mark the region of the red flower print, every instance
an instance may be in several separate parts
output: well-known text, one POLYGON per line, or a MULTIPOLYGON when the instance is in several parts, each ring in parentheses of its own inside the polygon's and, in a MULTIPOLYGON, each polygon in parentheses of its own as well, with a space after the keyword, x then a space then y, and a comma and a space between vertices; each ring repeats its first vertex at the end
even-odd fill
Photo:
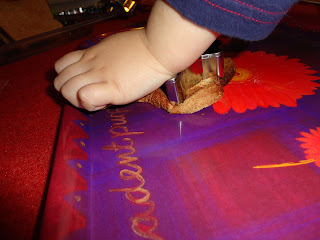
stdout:
POLYGON ((317 73, 309 67, 299 61, 299 59, 288 59, 287 56, 277 56, 273 54, 268 54, 263 51, 254 52, 244 51, 233 59, 236 66, 236 74, 227 86, 224 87, 224 96, 218 102, 213 105, 214 110, 221 114, 228 112, 232 108, 235 112, 242 113, 249 109, 253 110, 259 106, 265 108, 270 106, 275 107, 282 105, 293 107, 297 106, 297 99, 301 99, 303 95, 313 95, 316 88, 320 85, 314 81, 320 78, 311 74, 317 73))
POLYGON ((317 166, 320 167, 320 127, 317 127, 316 130, 312 129, 310 129, 310 133, 301 132, 300 134, 305 137, 303 138, 297 138, 297 140, 303 142, 300 146, 305 149, 306 158, 309 159, 314 159, 317 166))

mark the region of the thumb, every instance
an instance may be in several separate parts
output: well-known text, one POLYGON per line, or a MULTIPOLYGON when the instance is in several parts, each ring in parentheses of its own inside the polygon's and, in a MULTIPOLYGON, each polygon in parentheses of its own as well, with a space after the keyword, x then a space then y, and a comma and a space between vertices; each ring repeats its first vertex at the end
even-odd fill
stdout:
POLYGON ((89 111, 94 111, 102 109, 113 104, 125 104, 121 102, 121 100, 120 95, 118 89, 114 87, 112 83, 101 82, 99 83, 95 83, 89 84, 79 89, 78 93, 78 97, 79 103, 83 108, 89 111))

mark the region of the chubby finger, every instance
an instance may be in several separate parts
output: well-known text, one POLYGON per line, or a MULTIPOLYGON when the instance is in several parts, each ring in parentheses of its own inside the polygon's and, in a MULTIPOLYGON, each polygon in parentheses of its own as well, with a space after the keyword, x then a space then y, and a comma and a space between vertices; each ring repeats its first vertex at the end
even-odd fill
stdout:
POLYGON ((62 71, 67 67, 77 62, 83 57, 84 51, 85 50, 79 50, 77 51, 71 52, 67 54, 58 60, 56 61, 55 66, 54 65, 56 71, 58 74, 62 71))
POLYGON ((123 104, 125 103, 119 92, 117 87, 111 82, 100 82, 98 83, 93 83, 85 86, 81 88, 78 92, 78 100, 81 107, 89 111, 95 111, 106 107, 107 106, 114 104, 123 104))
POLYGON ((93 72, 89 70, 92 68, 91 67, 91 64, 87 63, 88 64, 84 64, 83 62, 77 62, 67 67, 62 71, 60 73, 54 80, 54 86, 57 91, 61 91, 61 87, 69 81, 75 82, 74 81, 73 79, 77 77, 75 76, 79 76, 79 79, 82 79, 82 82, 86 81, 80 76, 86 73, 87 72, 93 72))
POLYGON ((61 87, 60 86, 60 91, 64 98, 65 98, 76 107, 81 107, 81 104, 79 104, 78 91, 85 86, 88 85, 95 83, 100 81, 99 74, 95 74, 92 70, 87 72, 83 73, 76 76, 63 83, 61 87))

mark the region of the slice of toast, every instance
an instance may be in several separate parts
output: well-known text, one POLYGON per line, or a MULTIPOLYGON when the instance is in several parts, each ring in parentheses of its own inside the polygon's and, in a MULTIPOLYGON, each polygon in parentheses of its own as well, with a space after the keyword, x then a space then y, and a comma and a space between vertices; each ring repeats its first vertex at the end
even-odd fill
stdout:
POLYGON ((227 85, 234 75, 235 73, 235 64, 231 58, 224 58, 224 78, 218 78, 214 72, 212 74, 209 78, 203 79, 201 74, 195 74, 189 69, 184 70, 180 79, 178 88, 184 98, 183 102, 179 104, 175 102, 170 101, 160 87, 148 95, 136 101, 149 103, 159 108, 162 108, 168 112, 174 114, 190 114, 196 112, 213 104, 219 100, 223 95, 223 86, 227 85))

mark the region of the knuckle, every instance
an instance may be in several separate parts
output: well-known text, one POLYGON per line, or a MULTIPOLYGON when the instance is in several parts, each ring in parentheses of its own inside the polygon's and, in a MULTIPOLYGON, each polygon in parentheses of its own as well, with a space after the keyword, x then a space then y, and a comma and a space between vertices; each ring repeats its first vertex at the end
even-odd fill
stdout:
POLYGON ((92 103, 92 99, 89 95, 88 97, 88 93, 90 96, 90 92, 86 91, 88 90, 80 89, 78 92, 78 97, 81 102, 87 105, 87 104, 91 105, 92 103))
POLYGON ((65 99, 70 100, 68 99, 69 97, 69 92, 67 87, 65 86, 67 85, 63 85, 62 87, 61 85, 60 91, 64 98, 67 98, 65 99))
POLYGON ((57 60, 54 65, 54 68, 57 73, 61 72, 60 71, 60 62, 61 61, 57 60))
POLYGON ((84 52, 82 59, 83 61, 88 62, 92 61, 96 58, 96 54, 94 52, 87 50, 89 51, 84 52))
POLYGON ((55 78, 53 82, 53 84, 54 88, 58 91, 60 91, 60 87, 61 88, 59 83, 59 79, 57 78, 55 78))
POLYGON ((85 91, 87 90, 80 89, 78 92, 78 98, 79 102, 83 108, 89 111, 93 111, 97 108, 96 107, 92 98, 90 95, 90 91, 85 91))

